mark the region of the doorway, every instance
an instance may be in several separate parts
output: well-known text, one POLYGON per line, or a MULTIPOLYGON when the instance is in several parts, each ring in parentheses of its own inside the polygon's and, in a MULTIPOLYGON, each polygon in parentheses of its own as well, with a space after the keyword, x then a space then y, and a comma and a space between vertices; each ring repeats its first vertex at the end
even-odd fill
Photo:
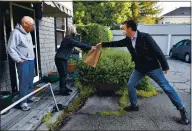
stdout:
MULTIPOLYGON (((32 6, 33 5, 30 5, 31 7, 26 6, 10 2, 10 13, 11 25, 11 29, 12 31, 15 27, 17 23, 21 23, 21 20, 23 16, 29 16, 33 18, 35 22, 35 11, 32 6)), ((36 35, 36 30, 35 28, 33 32, 31 32, 31 34, 33 43, 33 47, 35 55, 35 64, 34 79, 34 83, 38 81, 39 81, 39 70, 38 55, 37 48, 38 48, 37 44, 36 35)), ((19 86, 18 86, 19 84, 17 71, 16 72, 17 84, 17 88, 19 91, 19 86)), ((13 66, 15 66, 15 70, 18 70, 16 69, 16 65, 13 66)))

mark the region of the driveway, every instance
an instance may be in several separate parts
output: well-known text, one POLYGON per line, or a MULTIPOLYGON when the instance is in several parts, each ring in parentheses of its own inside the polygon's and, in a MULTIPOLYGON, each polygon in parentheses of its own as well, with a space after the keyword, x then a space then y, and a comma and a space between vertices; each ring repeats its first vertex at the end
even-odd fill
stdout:
MULTIPOLYGON (((62 126, 60 130, 160 130, 189 131, 191 125, 182 125, 177 123, 177 121, 180 117, 179 113, 173 105, 165 93, 159 93, 158 95, 150 98, 139 98, 140 111, 136 112, 132 112, 120 117, 112 116, 106 116, 94 115, 93 112, 114 111, 118 111, 119 107, 117 99, 113 97, 102 97, 95 95, 89 98, 86 103, 81 110, 73 114, 70 120, 66 124, 62 126)), ((190 96, 191 98, 190 89, 190 64, 185 63, 177 60, 168 59, 168 61, 170 68, 169 72, 166 76, 168 80, 174 88, 178 90, 178 93, 187 109, 189 117, 190 119, 191 113, 191 107, 190 96)))
MULTIPOLYGON (((191 80, 190 76, 191 78, 190 72, 191 74, 191 65, 189 63, 181 62, 183 61, 167 58, 169 64, 170 70, 169 69, 168 74, 165 75, 168 80, 173 87, 178 91, 190 93, 191 87, 191 80)), ((153 81, 152 80, 153 84, 155 84, 158 88, 159 86, 153 81)))
MULTIPOLYGON (((106 112, 114 111, 118 111, 119 107, 117 99, 113 97, 104 97, 98 96, 96 95, 89 98, 86 103, 81 110, 77 112, 72 115, 70 120, 64 125, 61 127, 60 131, 67 130, 146 130, 160 130, 189 131, 190 129, 190 125, 182 125, 177 123, 177 122, 180 117, 179 113, 176 109, 172 104, 169 99, 164 92, 162 95, 160 92, 160 94, 151 98, 139 98, 140 111, 136 112, 131 112, 124 115, 120 117, 114 116, 104 116, 96 115, 92 114, 95 112, 99 112, 108 111, 106 112)), ((187 110, 190 117, 190 94, 183 92, 179 92, 179 96, 180 95, 187 110)))

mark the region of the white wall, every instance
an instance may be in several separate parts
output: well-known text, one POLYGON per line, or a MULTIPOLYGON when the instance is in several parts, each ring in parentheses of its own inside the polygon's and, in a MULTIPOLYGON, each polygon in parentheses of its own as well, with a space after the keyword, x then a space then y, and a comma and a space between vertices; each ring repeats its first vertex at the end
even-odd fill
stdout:
MULTIPOLYGON (((139 31, 149 33, 154 39, 162 50, 165 55, 168 55, 169 53, 170 48, 175 44, 181 40, 186 39, 190 39, 190 35, 191 35, 190 31, 191 25, 189 24, 156 24, 150 25, 140 24, 139 23, 138 28, 139 31)), ((119 40, 125 38, 125 37, 122 30, 112 30, 113 36, 113 41, 119 40)), ((127 50, 126 48, 114 48, 116 49, 127 50)))
POLYGON ((171 16, 164 16, 162 20, 160 20, 159 24, 165 24, 167 22, 174 24, 190 23, 190 16, 180 17, 182 16, 173 16, 175 17, 171 16))

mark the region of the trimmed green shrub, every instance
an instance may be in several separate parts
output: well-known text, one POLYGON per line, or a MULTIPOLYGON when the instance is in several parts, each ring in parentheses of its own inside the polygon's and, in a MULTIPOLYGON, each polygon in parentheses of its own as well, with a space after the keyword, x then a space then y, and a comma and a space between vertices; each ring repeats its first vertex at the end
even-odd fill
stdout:
POLYGON ((119 84, 123 86, 128 83, 127 82, 127 81, 134 67, 134 65, 131 61, 131 58, 129 53, 124 51, 115 50, 107 49, 103 49, 102 52, 99 62, 96 68, 91 67, 85 64, 84 63, 83 61, 79 61, 77 65, 77 69, 80 81, 84 83, 94 84, 97 83, 102 83, 119 84))
POLYGON ((98 42, 107 41, 105 42, 111 41, 113 36, 111 31, 110 31, 108 27, 102 25, 96 24, 90 24, 86 25, 77 25, 77 31, 81 36, 81 41, 84 41, 90 43, 92 45, 94 45, 98 43, 98 42))
MULTIPOLYGON (((84 84, 90 84, 94 85, 96 83, 102 83, 119 84, 123 87, 127 87, 127 83, 130 76, 133 71, 134 67, 134 63, 131 60, 131 58, 130 53, 123 51, 118 50, 114 50, 107 48, 108 49, 103 49, 102 52, 99 62, 96 68, 91 67, 86 64, 82 61, 78 61, 77 65, 77 69, 79 77, 79 80, 84 84)), ((149 80, 149 77, 146 77, 142 79, 137 88, 139 90, 148 91, 152 91, 150 90, 154 89, 149 80)))

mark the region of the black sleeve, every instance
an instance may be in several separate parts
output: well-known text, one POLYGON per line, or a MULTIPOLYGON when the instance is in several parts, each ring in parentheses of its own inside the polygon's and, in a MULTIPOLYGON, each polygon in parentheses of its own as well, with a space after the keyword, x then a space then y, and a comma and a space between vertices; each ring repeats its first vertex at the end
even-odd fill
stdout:
POLYGON ((123 39, 118 41, 106 42, 102 42, 102 47, 127 47, 128 43, 130 42, 129 38, 125 38, 123 39))
POLYGON ((93 47, 88 43, 82 42, 72 39, 70 39, 73 46, 78 47, 82 49, 91 49, 93 47))
POLYGON ((149 43, 149 45, 153 52, 156 57, 160 63, 163 70, 163 71, 168 70, 169 70, 169 66, 164 54, 163 53, 162 51, 153 38, 148 34, 146 34, 147 43, 149 43))

